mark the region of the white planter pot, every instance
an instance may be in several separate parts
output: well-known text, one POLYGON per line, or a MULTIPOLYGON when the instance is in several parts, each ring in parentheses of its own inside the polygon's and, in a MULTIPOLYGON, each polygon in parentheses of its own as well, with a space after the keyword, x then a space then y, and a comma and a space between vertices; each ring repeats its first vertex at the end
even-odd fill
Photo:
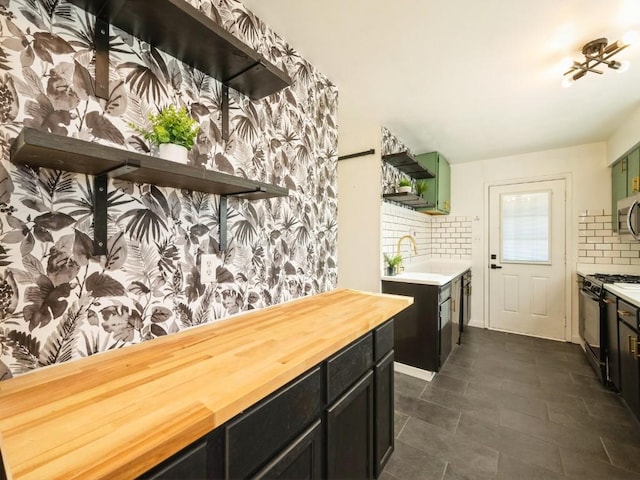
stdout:
POLYGON ((161 158, 179 163, 186 164, 188 163, 188 151, 186 147, 179 145, 169 143, 159 144, 159 157, 161 158))
POLYGON ((401 187, 397 187, 397 193, 411 193, 412 191, 412 187, 410 186, 399 186, 401 187))

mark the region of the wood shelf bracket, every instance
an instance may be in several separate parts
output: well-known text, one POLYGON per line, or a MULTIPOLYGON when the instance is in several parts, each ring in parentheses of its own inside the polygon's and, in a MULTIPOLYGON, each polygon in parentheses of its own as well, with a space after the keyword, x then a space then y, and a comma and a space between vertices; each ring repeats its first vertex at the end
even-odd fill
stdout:
POLYGON ((119 176, 140 168, 140 163, 136 161, 132 161, 94 176, 94 189, 93 193, 94 197, 93 207, 94 211, 94 255, 107 255, 107 247, 108 229, 107 225, 108 215, 108 179, 111 177, 117 178, 119 176))

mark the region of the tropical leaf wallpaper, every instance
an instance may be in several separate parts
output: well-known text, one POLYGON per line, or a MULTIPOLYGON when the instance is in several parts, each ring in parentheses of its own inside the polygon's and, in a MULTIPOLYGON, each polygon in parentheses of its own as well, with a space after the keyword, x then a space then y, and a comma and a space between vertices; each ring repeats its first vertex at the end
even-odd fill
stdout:
MULTIPOLYGON (((402 172, 397 168, 383 161, 382 164, 382 181, 383 193, 395 193, 398 182, 402 178, 410 180, 415 188, 415 179, 402 172)), ((381 149, 382 151, 382 156, 407 151, 412 152, 404 143, 389 130, 385 126, 381 127, 382 143, 381 149)), ((392 203, 402 206, 406 208, 406 206, 393 201, 392 203)))
POLYGON ((4 379, 42 367, 145 341, 245 311, 332 289, 336 286, 337 182, 337 88, 236 0, 189 0, 192 4, 291 75, 294 85, 257 102, 231 90, 229 141, 221 140, 221 83, 117 29, 111 28, 109 99, 99 101, 94 95, 93 16, 61 0, 0 0, 0 149, 0 378, 4 379), (9 162, 9 147, 23 126, 142 152, 153 150, 128 124, 146 125, 148 115, 170 104, 185 106, 201 127, 190 160, 191 164, 290 188, 290 197, 251 202, 230 199, 228 249, 221 254, 218 243, 219 196, 119 181, 110 182, 108 197, 108 254, 100 257, 93 254, 93 178, 62 171, 16 167, 9 162), (200 256, 213 253, 219 256, 216 282, 202 283, 199 272, 200 256))

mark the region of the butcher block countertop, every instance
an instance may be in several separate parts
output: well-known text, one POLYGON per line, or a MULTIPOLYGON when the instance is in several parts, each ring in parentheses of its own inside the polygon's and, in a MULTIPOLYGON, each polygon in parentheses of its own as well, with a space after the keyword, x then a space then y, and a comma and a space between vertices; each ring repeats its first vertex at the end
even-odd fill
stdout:
POLYGON ((271 307, 118 350, 44 369, 0 383, 0 449, 8 479, 131 478, 141 474, 214 429, 409 306, 414 301, 407 297, 367 293, 353 290, 334 290, 329 292, 271 307))

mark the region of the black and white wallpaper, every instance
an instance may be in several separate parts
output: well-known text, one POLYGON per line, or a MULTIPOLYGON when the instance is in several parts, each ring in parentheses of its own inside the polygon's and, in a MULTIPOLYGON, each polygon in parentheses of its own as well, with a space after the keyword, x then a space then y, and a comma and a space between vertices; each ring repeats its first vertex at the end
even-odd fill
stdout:
POLYGON ((231 90, 231 134, 228 141, 222 141, 220 117, 221 83, 115 28, 111 32, 110 99, 100 101, 93 96, 94 58, 92 47, 94 17, 61 0, 0 0, 0 149, 0 379, 4 379, 42 367, 141 342, 245 311, 332 289, 336 286, 337 184, 337 88, 237 0, 189 0, 195 6, 291 75, 294 85, 258 102, 231 90), (115 180, 109 185, 108 255, 94 256, 92 248, 92 178, 70 172, 15 167, 9 161, 9 147, 23 126, 144 152, 151 149, 127 124, 144 124, 148 115, 170 104, 185 106, 201 125, 196 144, 190 155, 191 164, 290 188, 290 197, 257 201, 229 200, 229 249, 221 254, 218 244, 219 196, 115 180), (216 282, 202 283, 199 271, 201 254, 219 254, 216 282))
MULTIPOLYGON (((383 161, 382 164, 382 181, 383 193, 395 193, 397 184, 401 178, 407 179, 411 181, 413 186, 415 187, 415 179, 404 173, 395 167, 383 161)), ((382 143, 381 149, 382 151, 382 156, 407 151, 412 152, 403 142, 384 126, 381 127, 382 143)))

